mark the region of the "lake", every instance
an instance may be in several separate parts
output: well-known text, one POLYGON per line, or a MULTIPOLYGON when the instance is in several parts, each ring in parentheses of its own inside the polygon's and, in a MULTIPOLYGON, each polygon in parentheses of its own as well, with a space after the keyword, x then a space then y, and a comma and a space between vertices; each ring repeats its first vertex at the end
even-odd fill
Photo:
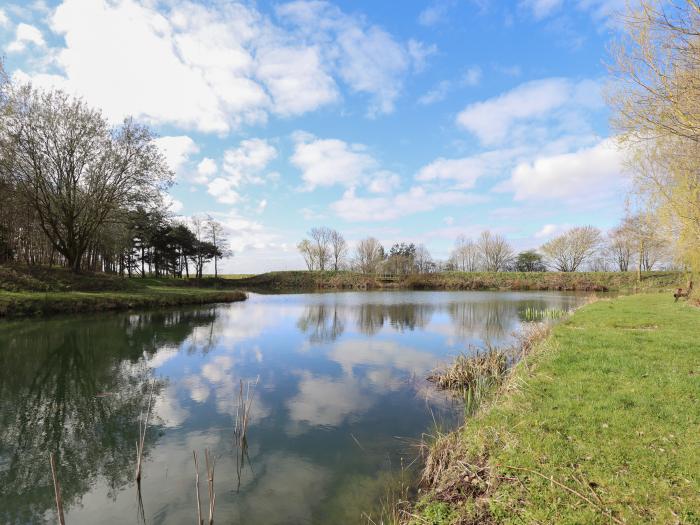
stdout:
POLYGON ((136 523, 192 524, 196 521, 194 450, 199 454, 203 514, 209 506, 203 452, 209 448, 215 460, 216 522, 264 525, 360 523, 360 516, 385 495, 387 485, 416 459, 416 440, 436 422, 455 425, 461 411, 442 395, 436 395, 424 379, 428 371, 459 353, 488 343, 505 344, 524 324, 527 309, 571 309, 585 300, 583 295, 551 292, 433 292, 391 291, 264 295, 251 294, 247 302, 179 309, 2 322, 0 328, 0 522, 4 523, 56 523, 56 516, 48 453, 56 451, 67 524, 136 523), (153 389, 153 411, 145 440, 141 500, 137 496, 134 471, 140 419, 153 389), (242 383, 250 406, 244 455, 233 434, 242 383))

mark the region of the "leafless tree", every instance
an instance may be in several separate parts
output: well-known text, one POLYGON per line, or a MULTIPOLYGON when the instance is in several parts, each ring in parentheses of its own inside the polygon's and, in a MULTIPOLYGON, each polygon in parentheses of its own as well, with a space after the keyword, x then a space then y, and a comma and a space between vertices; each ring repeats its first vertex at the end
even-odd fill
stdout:
POLYGON ((341 233, 335 230, 331 230, 330 234, 331 252, 334 270, 337 271, 341 268, 346 258, 348 249, 346 241, 341 233))
POLYGON ((506 270, 508 265, 513 260, 513 251, 507 240, 502 235, 494 234, 487 230, 482 232, 477 242, 477 246, 479 257, 485 271, 497 272, 506 270))
POLYGON ((100 228, 116 210, 142 202, 154 201, 162 188, 170 181, 172 176, 148 129, 127 118, 119 128, 111 128, 106 118, 83 102, 60 91, 41 92, 27 85, 7 91, 7 105, 0 118, 0 173, 13 183, 19 194, 36 212, 39 226, 56 250, 63 255, 72 271, 79 272, 83 256, 94 241, 100 228))
POLYGON ((424 244, 419 244, 416 248, 415 253, 415 257, 414 262, 417 273, 429 273, 435 265, 431 256, 428 250, 424 244))
POLYGON ((332 230, 326 227, 315 227, 308 232, 315 251, 315 259, 318 270, 323 271, 325 270, 331 258, 332 251, 331 246, 332 230))
POLYGON ((213 219, 211 216, 208 216, 205 224, 208 242, 211 242, 215 249, 214 252, 214 261, 215 277, 218 277, 218 259, 221 257, 227 257, 231 255, 230 251, 227 247, 228 240, 226 234, 224 226, 219 222, 213 219))
POLYGON ((582 227, 576 227, 553 239, 543 245, 540 250, 545 256, 550 266, 558 271, 567 272, 572 272, 577 270, 581 265, 584 262, 592 256, 600 246, 602 238, 600 230, 591 226, 586 226, 582 227))
POLYGON ((316 253, 314 247, 308 239, 303 239, 299 244, 298 242, 297 248, 301 254, 309 271, 314 271, 316 264, 316 253))
POLYGON ((615 265, 618 270, 622 272, 628 271, 631 262, 635 244, 633 238, 628 230, 621 225, 611 231, 608 236, 606 250, 608 257, 615 265))
POLYGON ((471 239, 467 239, 464 235, 460 235, 455 242, 455 246, 450 255, 450 261, 452 265, 456 270, 470 272, 477 271, 480 263, 479 258, 479 250, 476 244, 471 239))
POLYGON ((369 274, 376 273, 384 259, 384 250, 380 242, 376 238, 370 237, 360 241, 357 246, 355 261, 358 268, 362 273, 369 274))

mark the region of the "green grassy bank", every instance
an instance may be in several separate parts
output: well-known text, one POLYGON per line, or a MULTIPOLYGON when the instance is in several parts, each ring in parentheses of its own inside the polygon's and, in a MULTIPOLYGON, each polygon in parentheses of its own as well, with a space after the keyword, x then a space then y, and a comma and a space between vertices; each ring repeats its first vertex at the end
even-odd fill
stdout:
POLYGON ((136 278, 128 279, 110 275, 87 273, 75 275, 61 268, 9 266, 0 266, 0 318, 56 314, 120 310, 135 308, 156 307, 241 301, 246 299, 245 293, 231 287, 229 280, 208 278, 200 280, 161 278, 136 278))
POLYGON ((384 281, 373 276, 347 271, 329 272, 287 271, 285 272, 273 272, 232 280, 235 286, 256 290, 271 291, 286 290, 345 289, 369 289, 392 288, 438 290, 564 290, 577 291, 668 290, 687 284, 687 276, 681 272, 644 272, 639 282, 635 272, 574 272, 570 273, 550 272, 446 272, 431 274, 411 275, 398 280, 384 281))
POLYGON ((437 439, 429 452, 433 479, 413 512, 412 524, 482 523, 515 523, 600 524, 621 523, 700 524, 700 335, 700 311, 686 302, 675 303, 667 294, 644 294, 591 303, 554 328, 549 338, 537 344, 533 352, 513 370, 494 398, 458 430, 437 439))

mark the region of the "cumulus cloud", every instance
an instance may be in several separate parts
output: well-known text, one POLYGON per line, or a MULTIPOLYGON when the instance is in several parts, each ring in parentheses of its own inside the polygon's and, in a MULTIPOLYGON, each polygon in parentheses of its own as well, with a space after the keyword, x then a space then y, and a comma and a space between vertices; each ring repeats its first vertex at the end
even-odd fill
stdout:
POLYGON ((439 158, 421 168, 416 176, 416 180, 428 182, 449 182, 462 189, 473 188, 478 179, 485 176, 497 176, 502 174, 507 168, 511 166, 515 159, 525 154, 527 150, 523 148, 511 148, 507 149, 488 151, 468 157, 452 159, 439 158))
POLYGON ((386 221, 395 219, 415 213, 430 211, 442 206, 474 204, 484 199, 476 195, 452 191, 430 191, 420 186, 415 186, 406 191, 391 196, 381 197, 365 197, 357 196, 354 189, 347 190, 341 199, 331 204, 331 209, 341 218, 348 221, 386 221))
POLYGON ((369 24, 360 17, 347 15, 334 5, 321 1, 293 1, 278 7, 276 11, 281 20, 293 26, 305 40, 321 50, 325 62, 334 73, 347 84, 351 91, 370 95, 372 100, 368 113, 372 115, 392 112, 401 90, 404 77, 412 69, 420 72, 427 56, 435 52, 435 48, 414 40, 403 43, 398 41, 381 27, 369 24))
POLYGON ((191 156, 199 152, 199 148, 195 141, 188 136, 183 135, 181 136, 166 136, 155 139, 155 143, 161 151, 170 169, 179 174, 189 160, 191 156))
MULTIPOLYGON (((116 0, 112 2, 84 2, 80 0, 63 0, 56 8, 49 22, 50 29, 63 43, 50 50, 54 59, 49 70, 18 71, 18 76, 44 87, 59 87, 82 96, 116 122, 129 114, 153 124, 170 124, 186 129, 224 134, 242 125, 264 123, 270 114, 284 116, 299 115, 340 100, 340 82, 351 91, 371 95, 370 112, 374 114, 392 110, 405 76, 422 65, 434 48, 415 41, 401 42, 380 27, 367 24, 362 17, 350 16, 326 2, 294 2, 278 7, 278 24, 248 3, 151 2, 143 0, 116 0)), ((22 51, 30 44, 45 46, 43 36, 35 27, 20 23, 15 40, 7 51, 22 51)))
MULTIPOLYGON (((28 45, 32 45, 43 48, 47 46, 42 33, 38 28, 32 25, 24 23, 19 23, 16 28, 14 40, 7 45, 6 49, 8 53, 18 53, 27 49, 28 45)), ((0 25, 6 25, 8 21, 4 11, 0 13, 0 25)))
POLYGON ((540 157, 531 162, 520 163, 514 170, 508 185, 514 193, 514 199, 518 201, 555 199, 572 200, 582 200, 603 195, 610 195, 621 190, 625 182, 622 153, 612 139, 606 139, 591 147, 583 148, 571 153, 540 157))
POLYGON ((9 17, 7 15, 3 9, 0 9, 0 27, 7 27, 10 23, 9 17))
POLYGON ((554 121, 558 128, 569 126, 573 128, 581 120, 576 112, 582 110, 596 109, 602 106, 599 86, 595 81, 587 80, 576 83, 564 78, 548 78, 525 83, 499 96, 469 105, 459 113, 456 120, 458 125, 476 135, 483 144, 490 145, 502 142, 510 136, 518 136, 518 125, 524 124, 528 130, 538 124, 554 121))
MULTIPOLYGON (((222 167, 222 173, 207 184, 208 193, 216 198, 219 202, 227 204, 235 204, 241 199, 238 190, 243 184, 259 184, 264 182, 263 171, 277 155, 277 150, 264 139, 255 138, 243 140, 238 147, 229 149, 224 152, 222 167)), ((204 173, 211 174, 216 173, 216 165, 211 161, 199 166, 204 170, 199 173, 205 179, 204 173)))
POLYGON ((337 185, 354 186, 366 180, 371 171, 377 167, 377 163, 373 157, 367 153, 364 145, 350 144, 338 139, 320 139, 311 135, 298 133, 294 152, 290 159, 291 163, 301 170, 305 188, 311 190, 320 187, 337 185))

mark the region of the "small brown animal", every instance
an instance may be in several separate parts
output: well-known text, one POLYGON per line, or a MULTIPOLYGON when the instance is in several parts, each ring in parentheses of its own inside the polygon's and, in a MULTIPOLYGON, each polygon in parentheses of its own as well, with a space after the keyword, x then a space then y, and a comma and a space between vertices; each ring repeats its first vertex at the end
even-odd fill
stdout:
POLYGON ((693 287, 693 282, 689 281, 687 289, 679 288, 677 289, 676 293, 674 293, 675 302, 677 302, 679 298, 685 298, 687 299, 690 295, 692 291, 693 287))

